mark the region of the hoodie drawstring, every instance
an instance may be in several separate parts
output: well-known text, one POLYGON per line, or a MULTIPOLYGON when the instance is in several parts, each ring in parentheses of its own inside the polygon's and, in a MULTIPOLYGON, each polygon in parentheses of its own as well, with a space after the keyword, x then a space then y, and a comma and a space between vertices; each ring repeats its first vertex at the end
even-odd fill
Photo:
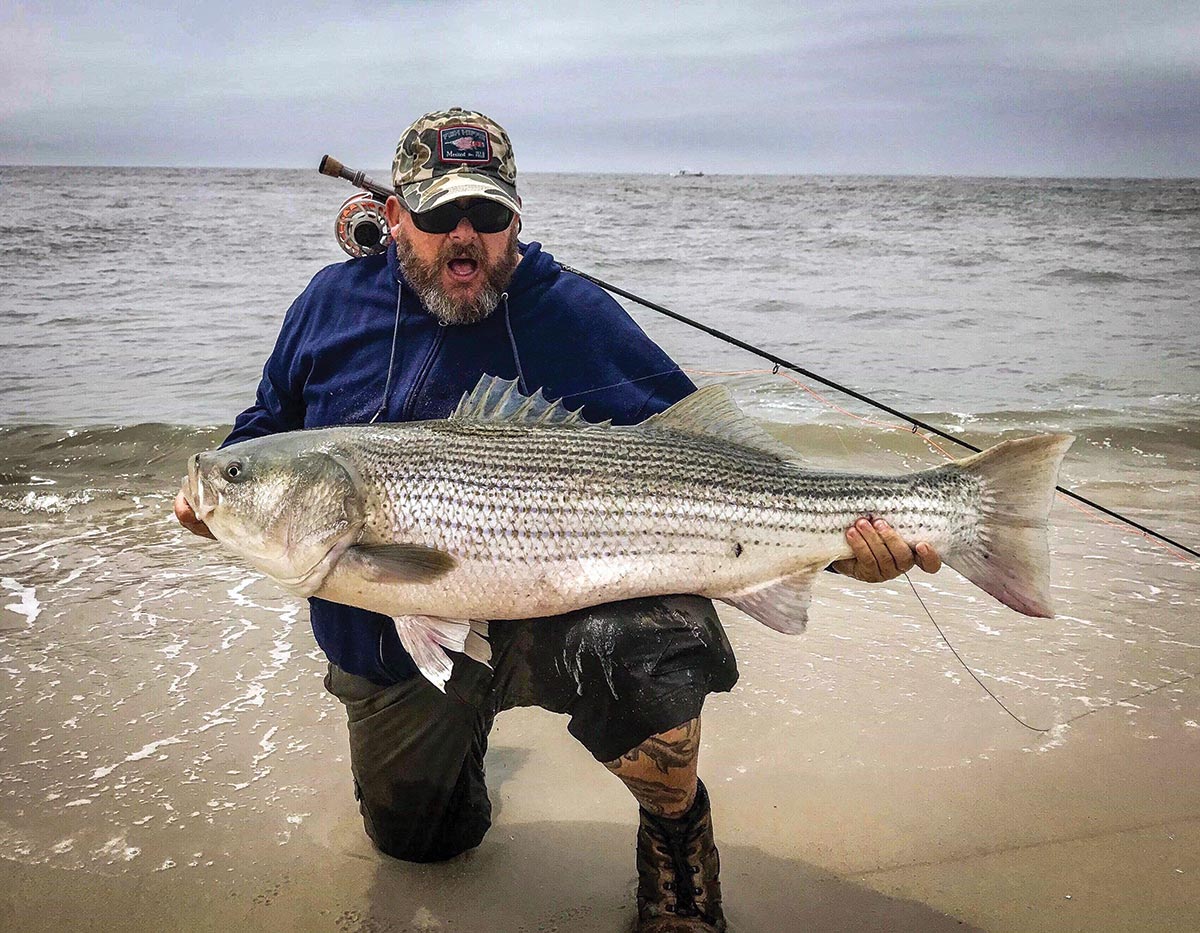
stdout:
POLYGON ((518 389, 527 396, 529 393, 524 376, 511 323, 508 292, 504 292, 501 297, 504 307, 504 320, 517 373, 518 389))
POLYGON ((403 285, 398 282, 396 309, 387 374, 382 400, 379 408, 367 423, 374 424, 377 420, 386 410, 390 395, 397 344, 397 340, 400 324, 403 290, 403 285))

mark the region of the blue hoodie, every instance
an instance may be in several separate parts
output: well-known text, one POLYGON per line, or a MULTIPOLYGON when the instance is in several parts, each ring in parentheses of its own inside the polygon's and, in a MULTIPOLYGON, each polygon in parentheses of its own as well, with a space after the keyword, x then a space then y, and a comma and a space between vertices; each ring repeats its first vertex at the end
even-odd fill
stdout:
MULTIPOLYGON (((606 292, 562 268, 535 242, 522 248, 523 257, 496 312, 477 325, 443 326, 426 311, 399 271, 394 243, 384 255, 350 260, 321 270, 287 312, 276 345, 266 363, 254 405, 239 415, 224 446, 255 437, 296 429, 366 423, 384 406, 378 421, 393 422, 446 418, 483 374, 515 379, 530 393, 541 387, 549 399, 560 398, 572 409, 582 406, 586 419, 632 425, 662 410, 695 390, 693 384, 606 292), (391 384, 384 399, 393 349, 391 384)), ((384 685, 411 677, 417 669, 401 645, 391 621, 383 615, 315 598, 309 600, 314 637, 331 661, 342 669, 384 685)))

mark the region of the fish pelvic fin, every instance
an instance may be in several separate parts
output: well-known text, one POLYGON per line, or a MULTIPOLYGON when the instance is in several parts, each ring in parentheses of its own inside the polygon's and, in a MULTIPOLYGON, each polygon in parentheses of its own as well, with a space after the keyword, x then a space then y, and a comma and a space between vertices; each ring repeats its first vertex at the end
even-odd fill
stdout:
POLYGON ((974 544, 967 548, 953 549, 943 557, 946 563, 989 594, 1016 611, 1029 616, 1050 618, 1054 616, 1050 594, 1050 563, 1047 526, 1061 462, 1075 437, 1062 434, 1038 436, 1006 441, 973 456, 956 462, 956 467, 979 480, 982 488, 980 519, 974 544))
POLYGON ((471 620, 454 620, 428 616, 397 616, 393 621, 401 643, 423 675, 438 689, 444 693, 453 669, 453 660, 447 651, 460 652, 490 668, 491 649, 487 639, 488 623, 471 620))
POLYGON ((688 434, 718 438, 768 454, 779 460, 798 461, 802 459, 798 452, 775 438, 738 408, 726 386, 715 383, 699 389, 663 411, 651 417, 641 424, 646 427, 665 428, 688 434))
POLYGON ((811 601, 813 580, 822 570, 821 566, 814 565, 782 577, 746 589, 732 594, 721 595, 717 597, 774 630, 786 634, 801 634, 806 630, 808 607, 811 601))

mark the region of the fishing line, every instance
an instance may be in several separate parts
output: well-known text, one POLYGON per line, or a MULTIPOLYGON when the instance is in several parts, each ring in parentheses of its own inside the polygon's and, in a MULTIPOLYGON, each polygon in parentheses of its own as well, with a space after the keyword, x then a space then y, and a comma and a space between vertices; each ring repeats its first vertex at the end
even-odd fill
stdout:
POLYGON ((1126 703, 1132 700, 1148 696, 1168 687, 1173 686, 1196 677, 1196 673, 1186 673, 1172 680, 1148 689, 1104 704, 1087 710, 1049 727, 1035 727, 1013 712, 977 675, 957 651, 933 616, 907 573, 904 573, 905 579, 944 643, 962 667, 999 707, 1018 724, 1031 731, 1043 734, 1077 721, 1095 713, 1126 703))
MULTIPOLYGON (((938 623, 915 587, 909 575, 905 572, 904 576, 915 596, 944 643, 961 666, 995 703, 1018 724, 1031 731, 1043 734, 1111 707, 1153 694, 1158 691, 1196 677, 1197 673, 1189 673, 1157 686, 1085 711, 1052 726, 1043 728, 1034 726, 1012 711, 977 675, 959 653, 938 623)), ((778 364, 771 369, 723 371, 688 370, 692 375, 729 376, 770 374, 782 376, 830 408, 861 423, 891 430, 901 430, 901 426, 861 416, 837 405, 789 374, 781 372, 778 364)), ((948 459, 953 459, 952 455, 932 439, 920 433, 915 428, 911 431, 948 459)), ((1102 523, 1116 527, 1116 523, 1109 521, 1101 516, 1096 516, 1102 523)), ((1086 513, 1084 509, 1075 503, 1067 502, 1073 507, 1086 513)), ((1161 544, 1148 536, 1144 536, 1157 546, 1161 544)))
MULTIPOLYGON (((648 300, 561 262, 562 269, 593 283, 606 290, 708 334, 718 339, 772 362, 776 369, 785 368, 832 388, 928 432, 977 453, 982 452, 980 448, 965 440, 843 385, 815 373, 761 348, 648 300)), ((1120 513, 1106 507, 1063 486, 1055 486, 1058 492, 1133 527, 1200 560, 1200 552, 1120 513)))
MULTIPOLYGON (((946 646, 961 666, 988 696, 1011 718, 1021 726, 1034 733, 1045 734, 1093 714, 1136 699, 1148 696, 1163 689, 1197 677, 1197 673, 1188 673, 1152 688, 1095 707, 1048 727, 1036 727, 1011 710, 974 671, 957 650, 937 621, 915 587, 907 572, 904 577, 914 595, 946 646)), ((901 426, 864 417, 839 406, 789 374, 781 372, 778 364, 771 369, 723 371, 684 369, 690 375, 726 376, 761 375, 765 374, 780 375, 800 388, 828 407, 861 423, 891 430, 902 430, 901 426)), ((671 370, 588 390, 597 391, 657 378, 675 370, 671 370)), ((910 431, 948 459, 953 459, 952 455, 930 437, 922 434, 915 427, 910 431)), ((1117 525, 1101 517, 1097 516, 1103 524, 1117 525)), ((1150 542, 1161 546, 1161 543, 1144 534, 1150 542)), ((1076 504, 1068 502, 1074 508, 1086 511, 1076 504)))
POLYGON ((1042 728, 1033 726, 1014 713, 975 673, 959 654, 936 621, 916 589, 909 575, 905 572, 904 577, 931 622, 946 645, 962 667, 1000 708, 1017 723, 1033 732, 1044 733, 1051 731, 1052 727, 1042 728))
POLYGON ((402 286, 398 281, 397 286, 397 297, 395 318, 391 344, 391 349, 388 366, 387 376, 380 406, 368 423, 373 425, 386 409, 389 400, 393 376, 393 369, 396 355, 397 341, 400 325, 403 290, 402 286))

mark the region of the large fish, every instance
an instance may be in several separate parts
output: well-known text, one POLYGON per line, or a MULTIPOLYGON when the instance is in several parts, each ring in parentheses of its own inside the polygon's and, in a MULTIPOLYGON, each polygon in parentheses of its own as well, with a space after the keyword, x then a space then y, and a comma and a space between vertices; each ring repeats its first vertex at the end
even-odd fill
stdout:
POLYGON ((1058 470, 1072 436, 1046 435, 1004 442, 980 454, 915 473, 896 476, 817 471, 798 463, 795 454, 741 414, 723 386, 707 386, 638 426, 595 425, 541 396, 523 397, 513 383, 486 376, 447 420, 317 429, 258 438, 191 458, 184 495, 218 540, 293 593, 354 605, 395 617, 399 637, 425 676, 442 689, 453 668, 447 649, 487 661, 486 619, 535 618, 642 595, 692 593, 725 601, 780 632, 804 631, 813 581, 833 561, 851 555, 843 532, 861 515, 884 518, 907 540, 930 542, 946 563, 1011 608, 1028 615, 1050 617, 1047 522, 1058 470))

